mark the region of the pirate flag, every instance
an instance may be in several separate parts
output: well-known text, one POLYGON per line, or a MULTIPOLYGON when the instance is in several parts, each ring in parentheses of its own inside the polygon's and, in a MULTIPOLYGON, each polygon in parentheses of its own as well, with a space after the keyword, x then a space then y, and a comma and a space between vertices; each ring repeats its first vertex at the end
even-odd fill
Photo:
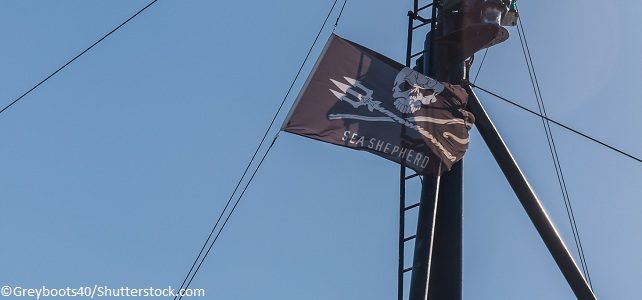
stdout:
POLYGON ((332 34, 282 127, 284 131, 341 146, 369 152, 404 165, 422 174, 438 175, 451 168, 453 164, 462 158, 468 147, 469 139, 468 131, 474 121, 473 115, 465 110, 467 94, 462 87, 436 81, 369 49, 332 34))

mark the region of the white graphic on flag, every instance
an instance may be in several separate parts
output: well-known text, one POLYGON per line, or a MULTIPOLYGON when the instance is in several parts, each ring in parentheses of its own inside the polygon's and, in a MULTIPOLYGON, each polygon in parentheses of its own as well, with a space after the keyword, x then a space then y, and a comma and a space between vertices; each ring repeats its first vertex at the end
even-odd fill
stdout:
MULTIPOLYGON (((446 158, 453 162, 457 159, 429 132, 421 126, 414 123, 419 121, 440 124, 465 124, 464 119, 439 119, 427 117, 412 117, 405 119, 388 110, 381 106, 382 101, 376 101, 373 97, 373 90, 368 88, 360 81, 347 77, 342 77, 350 85, 331 79, 329 80, 341 91, 330 90, 337 99, 348 103, 357 109, 364 107, 371 112, 378 111, 387 117, 377 117, 348 114, 332 114, 327 117, 331 120, 344 119, 354 119, 366 121, 387 121, 396 122, 418 132, 436 146, 446 158)), ((437 101, 436 95, 442 92, 445 88, 442 84, 411 69, 405 67, 397 76, 393 89, 395 100, 395 107, 402 113, 414 112, 420 109, 422 105, 428 105, 437 101)), ((443 136, 461 144, 468 144, 468 138, 462 139, 449 132, 444 132, 443 136)))
POLYGON ((433 79, 415 71, 410 68, 406 67, 400 71, 396 77, 393 89, 393 95, 395 98, 394 105, 401 113, 413 113, 419 110, 422 105, 427 105, 437 102, 436 94, 437 95, 444 91, 444 86, 439 82, 433 79))

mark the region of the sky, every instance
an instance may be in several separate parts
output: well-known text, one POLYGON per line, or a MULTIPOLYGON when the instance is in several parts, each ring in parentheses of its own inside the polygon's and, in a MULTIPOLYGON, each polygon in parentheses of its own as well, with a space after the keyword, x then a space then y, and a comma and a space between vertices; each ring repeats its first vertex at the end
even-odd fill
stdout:
MULTIPOLYGON (((0 116, 0 285, 57 288, 100 285, 135 288, 179 286, 286 92, 332 2, 326 0, 224 1, 177 1, 161 0, 0 116)), ((379 157, 282 133, 191 286, 206 289, 208 299, 396 299, 398 166, 379 157)), ((549 117, 640 157, 642 150, 637 118, 642 105, 637 97, 642 63, 642 44, 638 30, 642 2, 631 0, 518 1, 549 117)), ((573 299, 573 294, 480 137, 474 128, 465 162, 464 299, 573 299)), ((601 299, 638 299, 642 277, 642 202, 642 165, 560 128, 552 126, 596 295, 601 299)), ((0 0, 0 105, 6 105, 142 7, 147 1, 58 1, 0 0)), ((577 254, 540 119, 481 93, 477 93, 574 255, 577 254)), ((406 15, 412 1, 349 0, 336 33, 403 63, 405 53, 406 15)), ((477 83, 532 109, 537 108, 515 28, 509 28, 511 39, 490 49, 477 83)), ((328 24, 285 105, 289 107, 332 29, 328 24)), ((418 199, 420 182, 411 181, 407 199, 418 199)), ((414 225, 408 222, 408 236, 414 225)))

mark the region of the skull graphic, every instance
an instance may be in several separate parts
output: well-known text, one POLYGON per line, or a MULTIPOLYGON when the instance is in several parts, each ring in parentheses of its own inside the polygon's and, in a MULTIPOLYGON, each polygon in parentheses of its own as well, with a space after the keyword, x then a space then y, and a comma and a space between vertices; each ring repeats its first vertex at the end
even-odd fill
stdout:
POLYGON ((394 105, 401 113, 413 113, 420 109, 422 105, 428 105, 437 101, 436 95, 440 93, 444 90, 444 86, 439 82, 433 79, 415 71, 410 68, 406 67, 400 71, 396 77, 393 89, 393 95, 395 98, 394 105))

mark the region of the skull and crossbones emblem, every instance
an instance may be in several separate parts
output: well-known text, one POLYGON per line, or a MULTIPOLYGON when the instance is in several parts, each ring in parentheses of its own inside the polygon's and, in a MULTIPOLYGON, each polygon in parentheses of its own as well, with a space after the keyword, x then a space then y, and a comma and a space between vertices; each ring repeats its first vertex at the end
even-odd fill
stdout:
MULTIPOLYGON (((371 116, 354 114, 332 114, 328 115, 329 120, 348 119, 382 122, 396 122, 421 134, 437 147, 449 160, 454 162, 456 158, 427 130, 416 122, 418 121, 439 124, 466 124, 463 119, 437 119, 429 117, 401 116, 394 113, 383 107, 382 102, 373 98, 373 90, 365 86, 361 81, 347 77, 342 77, 348 84, 333 79, 329 79, 336 89, 329 89, 334 96, 341 101, 349 104, 356 109, 363 107, 372 112, 379 112, 386 117, 371 116)), ((444 91, 444 87, 440 82, 419 73, 409 68, 403 68, 396 77, 393 88, 394 106, 401 114, 413 113, 425 106, 437 102, 437 95, 444 91)), ((462 144, 468 144, 468 138, 458 138, 450 132, 443 132, 444 137, 462 144)))
POLYGON ((413 113, 419 110, 422 106, 429 105, 437 101, 436 95, 440 93, 444 90, 444 86, 439 82, 433 79, 406 67, 399 72, 395 80, 393 90, 393 95, 395 99, 394 104, 395 108, 403 113, 413 113))

